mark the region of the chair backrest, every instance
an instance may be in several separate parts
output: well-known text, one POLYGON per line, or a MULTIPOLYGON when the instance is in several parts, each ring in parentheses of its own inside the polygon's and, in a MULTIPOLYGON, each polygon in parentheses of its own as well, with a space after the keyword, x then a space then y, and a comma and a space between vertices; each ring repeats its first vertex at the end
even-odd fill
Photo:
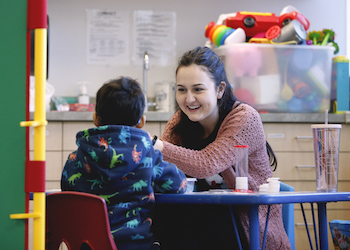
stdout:
MULTIPOLYGON (((289 240, 290 241, 292 250, 295 250, 295 236, 294 217, 294 204, 292 203, 282 204, 282 215, 283 219, 284 227, 288 236, 289 240)), ((295 188, 291 186, 282 182, 280 182, 280 191, 286 191, 293 192, 295 188)))
POLYGON ((96 195, 86 193, 65 191, 57 193, 48 194, 46 198, 46 222, 47 224, 46 249, 53 249, 57 250, 62 242, 66 244, 69 250, 79 250, 81 245, 84 243, 89 245, 92 250, 96 250, 100 249, 107 250, 113 250, 117 249, 111 233, 106 203, 104 199, 96 195))

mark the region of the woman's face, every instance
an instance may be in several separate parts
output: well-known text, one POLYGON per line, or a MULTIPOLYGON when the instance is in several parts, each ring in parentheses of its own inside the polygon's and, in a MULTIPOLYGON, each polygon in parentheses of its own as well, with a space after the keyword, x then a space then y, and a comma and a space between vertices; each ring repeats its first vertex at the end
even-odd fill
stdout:
POLYGON ((217 89, 213 80, 204 68, 194 64, 187 66, 183 66, 179 68, 176 77, 177 90, 176 91, 176 99, 181 109, 188 117, 192 121, 201 123, 202 126, 215 126, 218 120, 219 114, 217 103, 217 100, 221 98, 223 94, 225 86, 224 82, 217 89))

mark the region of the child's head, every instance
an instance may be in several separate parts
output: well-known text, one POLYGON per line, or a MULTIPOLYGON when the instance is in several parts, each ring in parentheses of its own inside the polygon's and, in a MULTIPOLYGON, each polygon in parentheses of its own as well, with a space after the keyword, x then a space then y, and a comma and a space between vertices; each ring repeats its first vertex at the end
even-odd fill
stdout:
POLYGON ((94 122, 96 126, 107 125, 124 125, 131 126, 142 127, 145 120, 143 114, 145 107, 145 98, 139 84, 136 80, 126 77, 119 77, 121 78, 111 80, 105 83, 98 91, 96 97, 96 104, 94 116, 94 122))

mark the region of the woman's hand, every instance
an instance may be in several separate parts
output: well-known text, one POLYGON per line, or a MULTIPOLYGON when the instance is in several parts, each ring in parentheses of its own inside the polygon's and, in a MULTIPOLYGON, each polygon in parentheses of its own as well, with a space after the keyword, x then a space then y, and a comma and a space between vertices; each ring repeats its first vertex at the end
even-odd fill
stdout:
POLYGON ((157 139, 154 145, 153 144, 154 149, 158 150, 162 152, 163 148, 164 148, 164 144, 163 141, 162 141, 159 139, 157 139))

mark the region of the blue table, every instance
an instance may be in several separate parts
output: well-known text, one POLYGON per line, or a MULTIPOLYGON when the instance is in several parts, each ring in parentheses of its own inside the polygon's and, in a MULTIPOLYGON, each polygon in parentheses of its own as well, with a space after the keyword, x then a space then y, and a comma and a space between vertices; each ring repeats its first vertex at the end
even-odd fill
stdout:
POLYGON ((319 241, 321 250, 328 249, 328 228, 326 204, 329 202, 350 201, 350 192, 323 193, 311 192, 281 192, 277 194, 269 194, 249 193, 245 194, 232 192, 212 192, 197 192, 181 194, 156 194, 155 197, 156 203, 166 203, 189 204, 218 204, 231 206, 238 205, 249 205, 250 243, 250 249, 259 249, 259 230, 258 209, 259 205, 266 205, 290 203, 317 203, 318 209, 319 231, 319 241))

